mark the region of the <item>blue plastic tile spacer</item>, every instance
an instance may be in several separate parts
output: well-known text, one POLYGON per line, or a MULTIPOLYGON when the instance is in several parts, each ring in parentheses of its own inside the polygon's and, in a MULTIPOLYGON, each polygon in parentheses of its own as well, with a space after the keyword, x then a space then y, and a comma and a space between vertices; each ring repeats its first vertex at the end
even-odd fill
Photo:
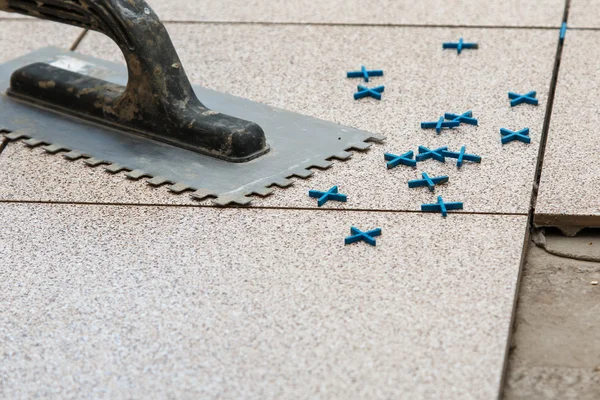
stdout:
POLYGON ((338 186, 334 186, 326 192, 319 191, 315 190, 310 190, 308 195, 312 198, 318 198, 318 207, 323 206, 326 202, 330 200, 342 202, 347 202, 347 195, 338 193, 338 186))
POLYGON ((435 189, 435 185, 448 182, 450 177, 446 176, 433 177, 433 178, 429 177, 427 173, 423 172, 422 175, 423 179, 415 180, 408 180, 408 188, 415 188, 425 186, 427 186, 432 193, 435 189))
POLYGON ((383 76, 383 70, 367 70, 366 67, 362 66, 360 71, 355 71, 347 72, 347 78, 363 78, 365 82, 369 82, 369 77, 383 76))
POLYGON ((454 128, 459 126, 461 122, 451 121, 444 121, 444 117, 440 117, 440 119, 436 122, 421 122, 421 128, 424 129, 435 129, 438 134, 440 134, 443 127, 444 128, 454 128))
POLYGON ((359 91, 354 94, 354 99, 357 100, 366 97, 370 97, 374 98, 378 100, 381 100, 381 93, 383 93, 385 88, 384 86, 379 86, 372 88, 368 88, 361 85, 358 85, 357 90, 359 91))
POLYGON ((419 146, 418 150, 419 154, 415 157, 417 162, 424 161, 428 159, 432 158, 445 164, 445 158, 442 151, 447 150, 447 147, 443 147, 433 150, 428 149, 428 148, 423 146, 419 146))
POLYGON ((567 27, 567 23, 565 22, 563 22, 561 26, 560 33, 560 37, 559 35, 560 40, 564 40, 566 35, 567 27))
POLYGON ((444 118, 455 122, 463 123, 477 126, 478 125, 478 121, 476 118, 472 118, 472 111, 468 111, 462 114, 445 113, 444 118))
POLYGON ((466 146, 462 146, 460 152, 452 152, 444 150, 442 153, 444 157, 455 158, 457 159, 457 167, 460 168, 464 161, 468 161, 477 163, 481 163, 482 158, 480 156, 466 153, 466 146))
POLYGON ((510 104, 512 108, 520 104, 525 103, 534 105, 538 105, 538 99, 534 98, 536 97, 536 91, 531 91, 527 93, 523 95, 522 95, 512 92, 508 92, 508 96, 511 100, 510 104))
POLYGON ((355 227, 351 227, 351 236, 345 238, 345 245, 351 244, 356 242, 363 241, 367 243, 372 246, 376 246, 376 241, 374 237, 381 236, 382 232, 381 228, 378 228, 364 232, 355 227))
POLYGON ((531 138, 529 136, 529 128, 525 128, 518 131, 512 131, 505 128, 500 128, 500 132, 502 136, 501 140, 502 144, 505 144, 517 140, 528 144, 531 142, 531 138))
POLYGON ((401 156, 390 153, 384 153, 384 158, 387 162, 386 165, 389 170, 401 164, 413 167, 416 167, 416 160, 413 159, 414 154, 413 150, 400 155, 401 156))
POLYGON ((462 39, 461 37, 457 43, 449 42, 443 43, 443 49, 455 49, 457 50, 457 54, 461 54, 462 50, 465 49, 477 49, 479 44, 475 43, 468 43, 463 41, 463 37, 462 39))
POLYGON ((456 202, 444 203, 442 196, 438 196, 437 203, 429 204, 422 204, 421 211, 426 212, 441 212, 442 216, 445 217, 447 216, 447 212, 453 210, 463 210, 463 202, 456 202))

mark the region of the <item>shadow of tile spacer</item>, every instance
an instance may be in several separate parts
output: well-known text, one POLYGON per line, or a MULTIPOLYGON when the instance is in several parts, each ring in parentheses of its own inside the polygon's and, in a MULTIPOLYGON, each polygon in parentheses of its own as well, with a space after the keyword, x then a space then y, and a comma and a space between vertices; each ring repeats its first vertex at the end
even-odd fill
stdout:
POLYGON ((383 93, 385 88, 384 86, 379 86, 372 88, 368 88, 358 84, 357 89, 359 91, 354 94, 354 99, 357 100, 366 97, 370 97, 374 98, 378 100, 381 100, 381 93, 383 93))
POLYGON ((502 144, 506 144, 513 141, 517 140, 528 144, 531 142, 531 138, 529 136, 529 128, 525 128, 518 131, 512 131, 505 128, 500 128, 500 132, 502 136, 501 140, 502 144))
POLYGON ((476 43, 471 43, 465 42, 464 43, 463 38, 460 38, 458 42, 455 43, 451 42, 447 42, 443 43, 443 49, 455 49, 457 50, 457 54, 461 54, 462 50, 465 49, 478 49, 478 44, 476 43))
POLYGON ((431 178, 427 173, 423 172, 422 175, 423 179, 417 180, 408 180, 408 188, 415 188, 420 187, 427 186, 431 192, 435 191, 435 185, 448 182, 450 177, 444 176, 435 177, 431 178))
POLYGON ((444 118, 455 122, 463 123, 476 126, 478 125, 478 121, 476 118, 472 118, 472 111, 468 111, 464 113, 459 115, 457 114, 449 113, 445 113, 444 118))
POLYGON ((386 163, 387 169, 391 169, 401 164, 413 167, 416 167, 416 160, 413 159, 414 154, 413 150, 400 155, 401 156, 390 153, 384 153, 384 159, 389 162, 386 163))
POLYGON ((364 232, 355 227, 351 227, 351 236, 345 238, 345 245, 351 244, 356 242, 363 241, 367 243, 372 246, 376 246, 376 241, 373 237, 381 236, 382 232, 381 228, 378 228, 364 232))
POLYGON ((437 203, 429 204, 422 204, 421 211, 426 212, 441 212, 442 216, 445 217, 447 216, 447 212, 451 210, 463 210, 463 202, 456 202, 444 203, 442 196, 438 196, 437 203))
POLYGON ((347 201, 347 195, 338 193, 338 186, 334 186, 326 192, 319 191, 315 190, 309 190, 309 197, 314 198, 318 198, 318 207, 323 206, 326 202, 330 200, 334 201, 345 202, 347 201))
POLYGON ((444 157, 453 158, 457 158, 457 167, 460 168, 464 161, 468 161, 477 163, 481 163, 482 158, 480 156, 472 154, 466 154, 466 146, 462 146, 460 152, 452 152, 445 150, 441 151, 444 157))
POLYGON ((449 128, 451 129, 459 126, 461 122, 451 121, 444 121, 444 117, 440 117, 440 119, 436 122, 421 122, 421 128, 424 129, 435 129, 438 135, 439 134, 441 133, 442 128, 449 128))
POLYGON ((536 91, 531 91, 523 95, 512 92, 508 92, 508 96, 511 100, 510 104, 512 108, 520 104, 525 103, 533 105, 538 105, 538 99, 536 99, 536 91))
POLYGON ((447 147, 443 147, 433 150, 428 149, 428 148, 423 146, 419 146, 418 150, 419 154, 415 157, 417 162, 424 161, 428 159, 432 158, 445 164, 445 157, 442 152, 447 149, 447 147))
POLYGON ((366 67, 362 66, 360 71, 355 71, 347 72, 347 78, 363 78, 365 82, 369 82, 369 77, 374 77, 383 76, 383 70, 367 70, 366 67))

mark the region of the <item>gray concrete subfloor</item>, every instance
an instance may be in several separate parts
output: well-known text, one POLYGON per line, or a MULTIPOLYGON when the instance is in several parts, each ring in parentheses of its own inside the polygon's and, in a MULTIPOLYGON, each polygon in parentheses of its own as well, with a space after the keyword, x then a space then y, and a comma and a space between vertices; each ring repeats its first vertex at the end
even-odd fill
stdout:
MULTIPOLYGON (((532 242, 529 248, 521 279, 506 385, 504 391, 504 400, 570 399, 593 400, 600 398, 600 336, 598 332, 598 315, 600 311, 600 263, 556 256, 537 246, 532 242)), ((553 250, 568 248, 571 255, 588 257, 600 244, 600 234, 588 235, 582 238, 569 238, 553 232, 547 239, 553 250)))

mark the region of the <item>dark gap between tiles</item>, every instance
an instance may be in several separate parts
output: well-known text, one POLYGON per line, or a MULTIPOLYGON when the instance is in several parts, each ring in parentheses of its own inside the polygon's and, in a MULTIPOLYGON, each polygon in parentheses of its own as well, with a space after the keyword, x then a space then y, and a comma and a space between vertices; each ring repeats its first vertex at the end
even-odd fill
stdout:
MULTIPOLYGON (((242 209, 255 210, 255 209, 268 210, 314 211, 321 212, 333 211, 331 212, 366 212, 389 213, 429 214, 433 215, 437 213, 425 213, 419 210, 400 210, 378 209, 346 209, 324 208, 300 207, 251 206, 232 206, 222 207, 200 204, 196 205, 188 204, 158 204, 140 203, 84 202, 56 201, 28 200, 0 200, 0 204, 33 204, 66 205, 108 206, 129 207, 160 207, 183 208, 206 208, 222 210, 238 210, 242 209)), ((471 212, 459 211, 451 214, 456 215, 471 215, 494 216, 528 216, 524 213, 471 212)))
MULTIPOLYGON (((552 74, 548 100, 540 142, 536 169, 532 191, 530 210, 528 214, 528 230, 525 236, 519 270, 517 278, 510 324, 506 346, 503 370, 500 383, 498 399, 505 399, 504 392, 506 388, 511 348, 516 318, 516 312, 521 291, 521 284, 526 257, 530 243, 529 237, 533 232, 534 228, 533 224, 538 191, 549 129, 561 60, 564 41, 559 38, 557 30, 557 37, 558 41, 554 67, 552 74)), ((566 0, 565 5, 562 22, 567 23, 571 0, 566 0)))
POLYGON ((72 45, 69 49, 71 51, 75 51, 82 41, 85 38, 89 31, 89 29, 84 29, 80 34, 72 45))

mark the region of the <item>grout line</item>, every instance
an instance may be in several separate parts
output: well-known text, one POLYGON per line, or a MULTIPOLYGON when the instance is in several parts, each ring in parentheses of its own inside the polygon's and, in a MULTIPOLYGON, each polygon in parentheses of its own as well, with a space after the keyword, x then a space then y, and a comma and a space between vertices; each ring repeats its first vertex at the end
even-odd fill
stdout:
MULTIPOLYGON (((168 204, 136 203, 100 202, 84 202, 62 201, 24 200, 0 200, 0 204, 28 204, 51 205, 75 205, 98 206, 133 207, 157 207, 180 208, 204 208, 220 210, 235 210, 239 209, 246 210, 272 210, 309 211, 326 212, 330 211, 337 212, 366 212, 389 213, 431 214, 436 213, 426 213, 419 210, 400 210, 378 209, 346 209, 324 208, 298 207, 255 206, 234 206, 222 207, 210 205, 168 204)), ((487 212, 462 212, 451 213, 457 215, 507 216, 527 216, 527 213, 509 213, 487 212)))
POLYGON ((69 50, 71 51, 75 51, 84 38, 85 38, 89 31, 89 29, 84 29, 80 34, 72 45, 69 50))
MULTIPOLYGON (((165 19, 160 21, 165 24, 192 24, 235 25, 253 25, 276 26, 331 26, 354 27, 369 27, 396 28, 400 27, 415 28, 438 28, 479 29, 506 29, 529 30, 549 30, 560 29, 560 26, 526 25, 527 26, 481 25, 457 24, 456 25, 448 24, 422 24, 400 23, 355 23, 333 22, 303 22, 281 21, 241 21, 195 20, 169 20, 165 19)), ((40 22, 40 20, 28 18, 9 18, 3 17, 0 21, 35 21, 40 22)), ((592 30, 596 29, 600 30, 600 28, 568 28, 571 29, 587 29, 592 30)))
POLYGON ((9 140, 8 140, 1 135, 0 136, 0 156, 4 150, 8 145, 9 144, 9 140))
MULTIPOLYGON (((562 55, 565 39, 559 36, 558 39, 555 61, 552 75, 547 105, 539 147, 538 156, 531 197, 530 208, 528 215, 528 228, 523 245, 521 260, 517 277, 510 323, 509 325, 503 367, 498 393, 498 399, 502 399, 507 382, 512 340, 516 319, 516 312, 520 295, 520 287, 522 279, 524 267, 530 243, 529 237, 533 234, 534 228, 533 224, 539 187, 550 124, 562 55)), ((565 4, 562 24, 568 23, 568 18, 571 0, 565 0, 565 4)))
POLYGON ((200 21, 182 20, 161 20, 166 24, 203 24, 226 25, 252 25, 275 26, 323 26, 356 27, 369 27, 392 28, 404 27, 411 28, 449 28, 472 29, 507 29, 530 30, 549 30, 560 29, 560 26, 514 26, 492 25, 477 25, 459 24, 455 25, 449 24, 421 24, 399 23, 355 23, 333 22, 303 22, 281 21, 229 21, 207 20, 200 21))

